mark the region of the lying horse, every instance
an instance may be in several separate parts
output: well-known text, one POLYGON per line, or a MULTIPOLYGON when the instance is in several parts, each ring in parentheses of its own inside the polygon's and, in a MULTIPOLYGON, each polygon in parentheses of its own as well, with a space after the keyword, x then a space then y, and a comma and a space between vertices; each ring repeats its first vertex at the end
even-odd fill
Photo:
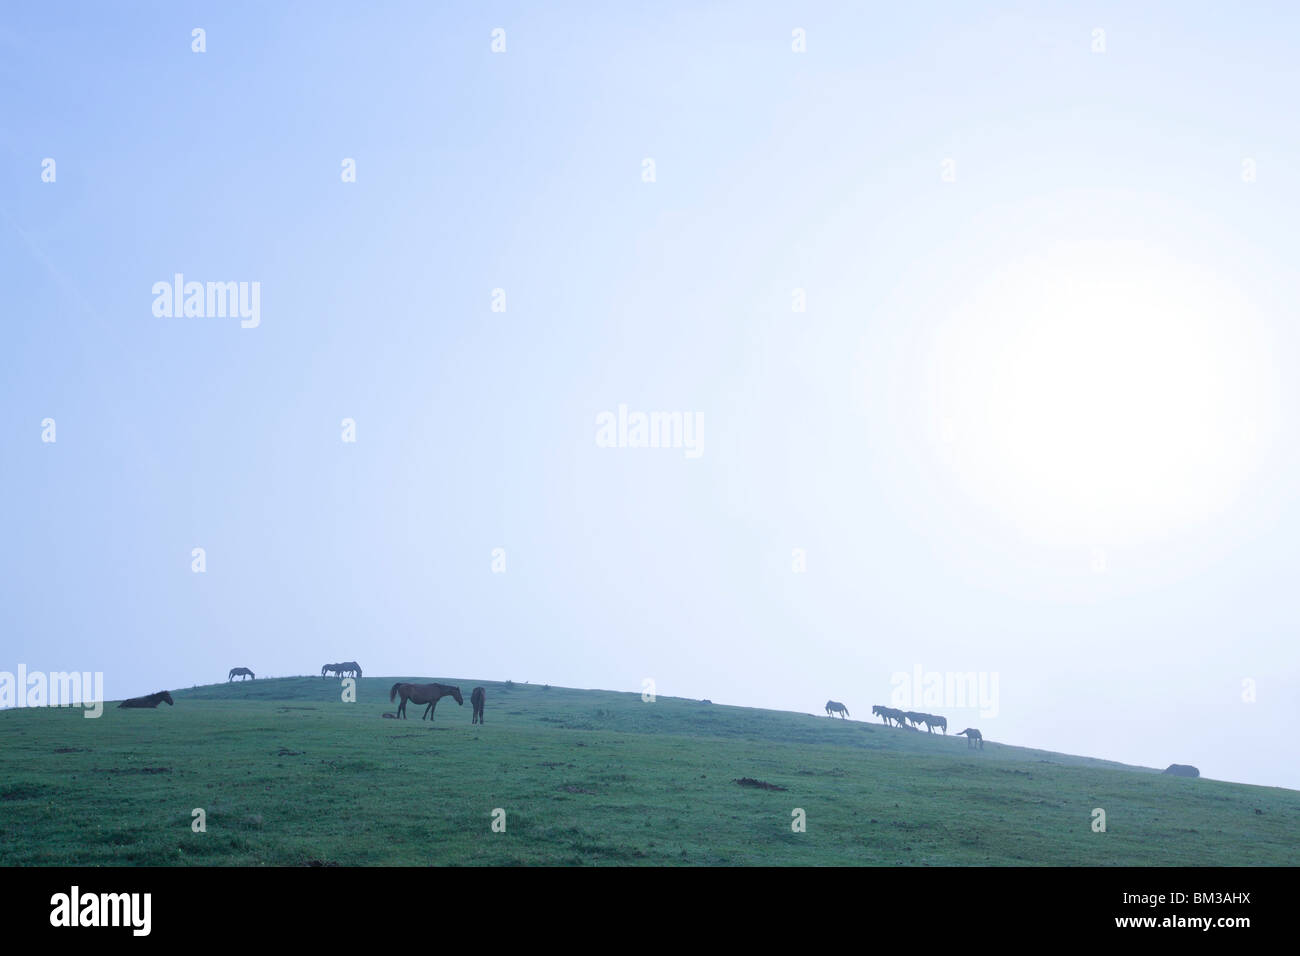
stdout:
POLYGON ((843 703, 828 700, 824 708, 829 716, 833 716, 838 712, 842 718, 848 717, 849 713, 846 707, 843 703))
POLYGON ((481 686, 473 689, 471 696, 471 701, 473 709, 472 724, 477 723, 482 725, 485 699, 485 689, 481 686))
POLYGON ((232 681, 237 675, 246 679, 254 679, 255 675, 252 670, 244 667, 237 667, 230 670, 228 680, 228 682, 232 681))
POLYGON ((156 708, 160 703, 165 701, 169 705, 174 706, 174 702, 169 692, 165 690, 148 696, 128 699, 119 704, 119 708, 156 708))
POLYGON ((404 683, 394 683, 390 691, 390 702, 395 700, 400 692, 401 702, 397 711, 398 716, 404 718, 408 700, 412 700, 417 704, 429 704, 421 720, 432 717, 437 701, 445 696, 452 696, 459 705, 463 706, 463 700, 459 687, 437 683, 422 684, 404 683))

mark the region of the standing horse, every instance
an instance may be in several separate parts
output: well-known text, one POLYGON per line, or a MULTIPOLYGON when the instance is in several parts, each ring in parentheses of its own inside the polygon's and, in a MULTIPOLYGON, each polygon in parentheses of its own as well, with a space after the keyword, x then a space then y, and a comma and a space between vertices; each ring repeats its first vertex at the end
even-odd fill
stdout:
POLYGON ((354 661, 343 662, 337 665, 340 677, 348 676, 352 676, 358 679, 362 677, 361 669, 358 663, 354 661))
POLYGON ((978 748, 983 750, 983 740, 981 732, 977 729, 972 728, 968 728, 955 735, 966 735, 968 739, 968 748, 973 748, 978 741, 978 748))
POLYGON ((169 705, 174 706, 174 702, 169 692, 165 690, 148 696, 128 699, 119 704, 119 708, 156 708, 160 703, 165 701, 169 705))
POLYGON ((942 732, 946 735, 947 722, 946 717, 933 715, 924 715, 924 719, 927 726, 928 731, 932 733, 935 727, 941 728, 942 732))
POLYGON ((843 703, 828 700, 824 708, 829 716, 833 716, 838 712, 842 718, 849 716, 849 712, 843 703))
POLYGON ((321 675, 323 679, 329 674, 332 673, 338 676, 340 671, 341 665, 336 663, 328 664, 322 666, 321 671, 321 675))
POLYGON ((437 683, 422 684, 404 683, 394 683, 390 691, 390 703, 400 694, 402 699, 397 712, 399 717, 405 718, 407 701, 412 700, 417 704, 429 704, 421 719, 431 718, 438 700, 445 696, 452 696, 459 705, 463 706, 463 700, 459 687, 437 683))
POLYGON ((472 724, 476 723, 483 724, 483 714, 485 699, 485 689, 481 686, 473 689, 471 696, 471 700, 473 711, 472 724))
POLYGON ((252 670, 244 667, 237 667, 230 670, 228 678, 229 683, 237 676, 247 679, 255 679, 255 675, 252 670))

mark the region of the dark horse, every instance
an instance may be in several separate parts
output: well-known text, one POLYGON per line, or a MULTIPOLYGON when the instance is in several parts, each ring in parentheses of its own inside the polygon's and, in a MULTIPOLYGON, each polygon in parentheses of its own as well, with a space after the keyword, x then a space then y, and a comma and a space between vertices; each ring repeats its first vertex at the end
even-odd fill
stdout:
POLYGON ((237 667, 230 670, 228 678, 228 682, 232 681, 237 675, 246 679, 251 679, 255 678, 255 674, 251 669, 244 667, 237 667))
POLYGON ((417 704, 429 704, 421 720, 431 716, 438 700, 445 696, 452 696, 458 704, 463 706, 463 700, 459 687, 437 683, 422 684, 404 683, 394 683, 390 691, 390 703, 400 692, 401 702, 397 711, 398 716, 404 718, 408 700, 412 700, 417 704))
POLYGON ((473 689, 471 696, 471 701, 473 709, 472 723, 482 724, 485 699, 485 689, 481 686, 473 689))
POLYGON ((119 704, 119 708, 156 708, 160 703, 165 701, 169 705, 175 705, 169 692, 165 690, 148 696, 128 699, 119 704))
POLYGON ((358 679, 362 677, 361 669, 358 663, 354 661, 343 662, 337 665, 338 672, 340 677, 352 676, 358 679))

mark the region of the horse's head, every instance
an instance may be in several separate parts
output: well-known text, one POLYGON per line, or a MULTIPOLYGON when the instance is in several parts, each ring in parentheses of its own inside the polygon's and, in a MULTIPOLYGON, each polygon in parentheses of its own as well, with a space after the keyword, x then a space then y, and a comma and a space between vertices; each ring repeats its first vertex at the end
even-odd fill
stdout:
POLYGON ((168 691, 163 691, 160 699, 164 701, 168 704, 174 706, 174 703, 173 699, 168 691))
POLYGON ((878 716, 882 715, 883 710, 882 706, 878 705, 873 705, 872 712, 873 716, 878 716))
POLYGON ((459 705, 463 706, 463 699, 459 687, 454 687, 451 691, 451 695, 459 705))

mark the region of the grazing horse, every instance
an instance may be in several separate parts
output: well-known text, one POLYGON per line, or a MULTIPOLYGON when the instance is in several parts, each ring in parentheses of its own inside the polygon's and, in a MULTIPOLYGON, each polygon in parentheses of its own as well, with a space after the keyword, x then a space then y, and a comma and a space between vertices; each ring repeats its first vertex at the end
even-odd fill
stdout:
POLYGON ((148 696, 128 699, 119 704, 119 708, 156 708, 160 703, 165 701, 169 705, 174 706, 174 702, 169 692, 165 690, 148 696))
POLYGON ((473 689, 471 696, 471 701, 473 709, 472 723, 482 724, 485 700, 485 689, 481 686, 473 689))
POLYGON ((361 679, 361 669, 358 663, 353 660, 348 662, 343 662, 338 665, 338 672, 340 677, 352 676, 358 679, 361 679))
POLYGON ((849 716, 849 712, 844 704, 829 699, 824 708, 829 716, 833 716, 838 712, 842 718, 849 716))
POLYGON ((230 670, 228 680, 228 682, 232 681, 237 675, 246 679, 254 679, 255 675, 252 670, 244 667, 237 667, 230 670))
POLYGON ((336 663, 328 664, 322 666, 321 671, 321 675, 323 679, 329 674, 335 674, 336 676, 340 676, 341 665, 336 663))
POLYGON ((945 717, 927 714, 922 716, 928 732, 932 733, 935 727, 941 728, 944 734, 946 734, 947 722, 945 717))
POLYGON ((966 735, 968 739, 968 747, 974 747, 977 740, 979 749, 983 749, 983 740, 981 732, 977 729, 972 728, 968 728, 955 735, 966 735))
POLYGON ((394 683, 390 691, 390 703, 400 694, 402 699, 397 712, 399 717, 405 718, 407 701, 412 700, 417 704, 429 704, 421 719, 431 718, 437 701, 445 696, 452 696, 459 705, 463 706, 463 700, 459 687, 437 683, 422 684, 404 683, 394 683))

